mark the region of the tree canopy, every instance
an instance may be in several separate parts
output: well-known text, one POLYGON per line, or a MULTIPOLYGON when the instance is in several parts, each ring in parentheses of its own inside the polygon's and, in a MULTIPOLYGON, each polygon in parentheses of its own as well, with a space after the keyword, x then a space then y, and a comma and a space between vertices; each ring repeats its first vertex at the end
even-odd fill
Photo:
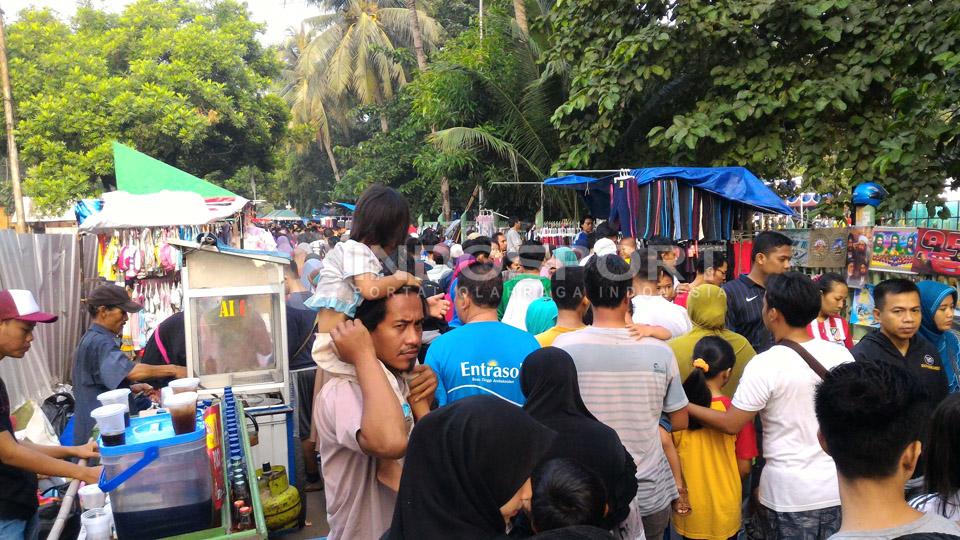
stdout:
POLYGON ((590 0, 560 0, 546 17, 551 42, 545 61, 569 69, 570 97, 552 116, 564 146, 559 167, 620 166, 627 164, 743 165, 769 180, 802 176, 806 190, 837 194, 836 203, 848 202, 851 185, 876 180, 891 192, 886 208, 901 209, 915 201, 934 202, 950 177, 958 174, 958 118, 960 13, 955 2, 862 0, 693 2, 590 0))
POLYGON ((117 140, 188 172, 224 184, 242 169, 262 176, 274 169, 278 161, 277 146, 284 136, 289 112, 282 98, 265 93, 281 70, 276 52, 263 48, 255 38, 262 26, 250 21, 245 5, 232 0, 203 4, 171 0, 138 0, 116 15, 81 5, 69 24, 57 19, 51 11, 26 9, 8 29, 11 80, 19 118, 17 137, 26 171, 24 189, 43 207, 54 211, 80 197, 96 195, 114 182, 111 141, 117 140))
MULTIPOLYGON (((882 0, 736 1, 486 0, 481 33, 475 0, 311 0, 318 10, 276 48, 264 49, 255 39, 260 30, 237 0, 139 0, 116 16, 83 5, 69 24, 58 20, 48 11, 28 10, 8 29, 11 66, 27 192, 51 210, 112 183, 111 140, 119 140, 180 168, 250 196, 255 182, 258 196, 295 205, 302 214, 331 200, 356 196, 372 182, 383 182, 406 193, 416 213, 439 214, 448 181, 454 209, 462 209, 477 184, 485 187, 486 207, 529 217, 540 204, 537 188, 495 186, 500 181, 535 182, 559 169, 667 165, 743 165, 765 180, 803 179, 803 190, 835 194, 832 210, 840 212, 854 184, 876 180, 891 192, 884 209, 902 209, 919 200, 935 206, 944 187, 960 174, 960 13, 955 2, 882 0)), ((570 216, 570 194, 547 190, 549 217, 570 216)))

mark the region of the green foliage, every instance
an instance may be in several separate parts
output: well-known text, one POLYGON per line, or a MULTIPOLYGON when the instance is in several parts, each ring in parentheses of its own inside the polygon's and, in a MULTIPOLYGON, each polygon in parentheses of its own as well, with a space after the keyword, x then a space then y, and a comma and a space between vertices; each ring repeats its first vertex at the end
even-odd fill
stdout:
POLYGON ((97 195, 104 187, 114 183, 111 141, 117 140, 188 172, 222 183, 246 167, 269 172, 277 166, 275 150, 285 131, 289 112, 282 98, 264 93, 281 69, 275 53, 263 49, 255 38, 262 26, 250 21, 245 6, 233 0, 199 4, 181 0, 139 0, 116 16, 82 5, 69 25, 56 19, 49 10, 27 10, 8 28, 11 80, 19 118, 18 141, 26 170, 25 191, 47 210, 58 210, 79 197, 97 195))
POLYGON ((876 0, 822 0, 792 3, 769 0, 667 2, 663 0, 641 3, 613 0, 562 0, 549 12, 550 47, 545 60, 570 70, 569 98, 552 116, 565 149, 557 165, 565 168, 660 164, 691 165, 744 165, 768 180, 803 174, 804 190, 837 193, 836 203, 847 202, 850 185, 875 180, 889 189, 888 209, 904 208, 916 200, 935 201, 949 178, 958 174, 958 126, 960 15, 956 2, 909 2, 876 0))
POLYGON ((471 19, 477 15, 478 11, 478 2, 467 0, 434 0, 425 3, 424 8, 432 18, 433 17, 442 28, 447 36, 454 37, 459 35, 468 28, 471 19))

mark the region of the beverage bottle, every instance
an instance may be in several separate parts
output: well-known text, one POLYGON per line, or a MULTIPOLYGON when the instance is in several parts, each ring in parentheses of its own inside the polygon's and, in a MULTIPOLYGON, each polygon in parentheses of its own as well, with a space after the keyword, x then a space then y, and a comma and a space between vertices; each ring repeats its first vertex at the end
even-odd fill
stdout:
POLYGON ((235 499, 250 500, 250 492, 246 482, 245 477, 238 475, 237 474, 234 478, 235 499))
POLYGON ((250 507, 245 506, 240 509, 240 520, 237 529, 240 530, 246 530, 253 529, 252 510, 250 507))
POLYGON ((243 500, 235 500, 231 508, 231 522, 235 528, 240 520, 240 509, 246 506, 246 502, 243 500))

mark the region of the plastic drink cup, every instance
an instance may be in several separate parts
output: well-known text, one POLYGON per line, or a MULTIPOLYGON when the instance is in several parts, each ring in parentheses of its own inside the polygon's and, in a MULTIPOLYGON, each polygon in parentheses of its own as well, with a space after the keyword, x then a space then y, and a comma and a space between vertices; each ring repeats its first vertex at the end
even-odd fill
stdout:
POLYGON ((175 433, 179 435, 195 431, 196 425, 196 412, 197 392, 185 392, 170 396, 164 404, 170 414, 175 433))
POLYGON ((82 508, 85 510, 89 510, 101 508, 105 505, 106 499, 106 494, 95 484, 88 484, 78 489, 78 493, 82 508))
POLYGON ((173 389, 168 386, 161 388, 160 394, 160 401, 161 407, 165 407, 166 401, 174 394, 173 389))
POLYGON ((199 387, 200 379, 195 377, 193 378, 186 378, 176 379, 170 382, 168 385, 172 390, 174 394, 189 392, 197 392, 199 387))
POLYGON ((122 388, 102 393, 97 396, 102 405, 117 404, 123 405, 126 410, 124 418, 125 427, 130 427, 129 396, 132 392, 127 388, 122 388))
POLYGON ((103 508, 98 508, 85 511, 81 516, 81 521, 85 530, 87 540, 109 540, 112 538, 110 517, 103 508))
POLYGON ((125 444, 124 429, 125 431, 124 415, 128 414, 125 405, 115 404, 105 405, 95 409, 90 413, 92 418, 95 420, 99 429, 105 446, 115 446, 125 444))

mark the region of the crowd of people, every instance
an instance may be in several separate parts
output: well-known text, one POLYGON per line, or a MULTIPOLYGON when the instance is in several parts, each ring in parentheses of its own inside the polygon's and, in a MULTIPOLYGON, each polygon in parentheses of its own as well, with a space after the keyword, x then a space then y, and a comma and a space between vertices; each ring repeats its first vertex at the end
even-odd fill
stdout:
MULTIPOLYGON (((880 327, 856 343, 843 314, 849 290, 841 276, 829 273, 813 278, 791 270, 792 242, 777 232, 760 232, 754 239, 749 273, 735 277, 723 252, 703 251, 689 282, 677 269, 683 253, 671 241, 622 238, 614 225, 585 216, 572 246, 549 250, 510 219, 508 230, 490 237, 465 230, 462 243, 430 228, 411 235, 408 202, 391 188, 372 186, 358 199, 351 230, 276 231, 278 244, 292 260, 286 276, 289 366, 309 482, 323 483, 330 539, 659 538, 721 539, 960 538, 960 342, 951 330, 958 291, 941 283, 891 278, 875 286, 874 299, 880 327)), ((74 375, 78 406, 103 391, 127 384, 147 396, 167 378, 182 376, 183 317, 159 325, 140 364, 119 357, 112 338, 135 306, 120 288, 103 287, 87 300, 93 323, 77 352, 74 375)), ((77 446, 55 450, 15 443, 6 394, 0 382, 0 531, 30 532, 33 508, 22 494, 36 489, 36 473, 91 479, 98 471, 58 461, 57 457, 96 455, 85 423, 75 435, 77 446)), ((35 323, 52 322, 25 290, 0 292, 0 356, 23 357, 35 323)))

